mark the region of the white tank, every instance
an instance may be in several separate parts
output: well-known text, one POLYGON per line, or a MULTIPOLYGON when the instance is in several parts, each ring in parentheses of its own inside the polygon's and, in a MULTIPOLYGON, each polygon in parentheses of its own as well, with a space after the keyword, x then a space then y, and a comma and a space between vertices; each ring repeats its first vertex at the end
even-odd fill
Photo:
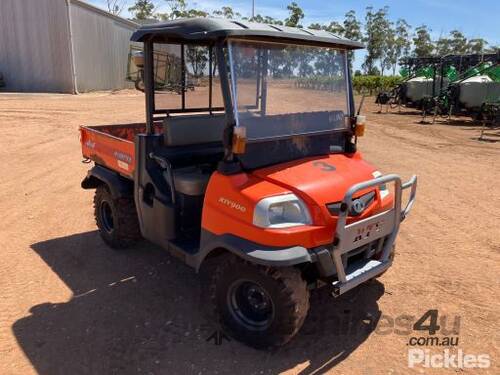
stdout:
POLYGON ((460 87, 459 102, 466 108, 479 108, 485 102, 500 102, 500 82, 496 82, 486 75, 482 75, 480 76, 475 76, 467 79, 460 83, 460 87))
MULTIPOLYGON (((411 79, 406 82, 406 89, 407 87, 406 95, 409 100, 413 102, 417 102, 426 96, 432 96, 433 92, 433 78, 416 77, 411 79)), ((437 75, 435 85, 435 95, 439 94, 440 88, 440 77, 437 75)), ((443 78, 443 89, 449 84, 448 78, 443 78)))

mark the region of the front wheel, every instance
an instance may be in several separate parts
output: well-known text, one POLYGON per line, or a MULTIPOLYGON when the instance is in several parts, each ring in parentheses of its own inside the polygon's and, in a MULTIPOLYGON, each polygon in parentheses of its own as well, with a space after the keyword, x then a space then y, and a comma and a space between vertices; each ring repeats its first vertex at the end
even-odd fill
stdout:
POLYGON ((290 341, 302 326, 309 308, 309 294, 306 283, 303 279, 299 270, 291 267, 283 268, 264 267, 251 264, 233 256, 227 256, 216 266, 214 272, 210 275, 209 288, 211 301, 224 331, 237 340, 258 349, 281 346, 290 341))

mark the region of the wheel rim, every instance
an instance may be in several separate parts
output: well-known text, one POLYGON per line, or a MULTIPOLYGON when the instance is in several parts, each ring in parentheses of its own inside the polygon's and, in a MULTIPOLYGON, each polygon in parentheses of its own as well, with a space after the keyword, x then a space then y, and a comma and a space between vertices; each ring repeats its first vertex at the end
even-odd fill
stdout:
POLYGON ((106 200, 101 203, 100 210, 102 220, 102 224, 103 228, 106 232, 110 233, 113 231, 114 225, 113 215, 112 211, 111 206, 106 200))
POLYGON ((259 285, 249 280, 239 280, 231 285, 228 295, 228 307, 234 319, 248 330, 264 330, 270 326, 274 317, 274 305, 272 300, 266 290, 259 285))

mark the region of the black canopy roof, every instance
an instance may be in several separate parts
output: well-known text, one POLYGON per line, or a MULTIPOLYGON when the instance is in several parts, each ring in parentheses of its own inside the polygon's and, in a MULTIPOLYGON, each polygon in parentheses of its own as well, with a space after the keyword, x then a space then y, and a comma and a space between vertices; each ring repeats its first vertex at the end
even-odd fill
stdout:
POLYGON ((189 19, 181 19, 145 25, 139 28, 131 37, 131 41, 142 42, 152 37, 157 38, 165 38, 172 41, 199 42, 211 42, 229 37, 297 43, 332 46, 348 49, 359 49, 364 47, 362 43, 340 38, 332 33, 322 30, 307 29, 242 21, 214 18, 193 18, 189 19))

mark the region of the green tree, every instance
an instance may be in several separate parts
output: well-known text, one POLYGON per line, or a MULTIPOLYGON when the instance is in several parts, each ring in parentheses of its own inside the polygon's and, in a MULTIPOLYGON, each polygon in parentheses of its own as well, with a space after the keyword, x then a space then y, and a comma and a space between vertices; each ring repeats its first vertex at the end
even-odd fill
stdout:
POLYGON ((158 17, 162 20, 171 20, 181 18, 207 17, 209 13, 192 8, 188 8, 188 4, 186 0, 165 0, 169 8, 169 11, 164 13, 158 14, 158 17))
MULTIPOLYGON (((361 41, 363 37, 361 27, 360 21, 356 18, 356 14, 354 10, 350 10, 345 14, 343 23, 342 28, 342 35, 347 39, 355 41, 361 41)), ((352 64, 354 60, 354 51, 349 51, 348 55, 349 59, 349 65, 352 70, 352 64)))
POLYGON ((411 33, 411 27, 406 20, 402 19, 398 19, 396 23, 396 27, 395 31, 396 37, 396 43, 398 51, 398 58, 405 57, 409 56, 411 47, 410 35, 411 33))
POLYGON ((212 11, 214 12, 211 13, 216 16, 228 19, 241 18, 241 14, 233 10, 232 7, 228 6, 224 6, 220 8, 222 9, 212 11))
POLYGON ((363 65, 365 72, 374 71, 374 67, 377 60, 381 60, 382 73, 384 66, 383 60, 384 55, 384 51, 387 46, 387 31, 390 27, 390 23, 387 17, 388 13, 388 7, 381 8, 376 12, 373 11, 373 7, 366 7, 365 24, 365 36, 364 40, 366 44, 367 53, 363 65))
POLYGON ((380 63, 381 67, 381 72, 383 76, 385 69, 388 70, 396 66, 398 59, 398 48, 396 40, 396 32, 393 26, 392 22, 390 22, 385 35, 384 46, 380 63))
POLYGON ((125 5, 125 0, 106 0, 106 5, 109 13, 111 13, 115 15, 119 15, 123 10, 126 4, 125 5))
POLYGON ((247 20, 254 22, 278 25, 283 25, 283 21, 279 20, 269 16, 263 16, 259 14, 258 14, 254 16, 256 17, 245 18, 245 17, 242 19, 247 20))
POLYGON ((202 77, 206 67, 209 59, 207 47, 204 47, 188 45, 185 50, 185 54, 186 60, 191 66, 193 76, 196 78, 202 77))
POLYGON ((384 69, 392 69, 392 75, 395 75, 398 62, 402 57, 407 57, 410 53, 411 47, 410 34, 411 26, 403 19, 398 19, 395 25, 391 22, 389 22, 389 28, 387 29, 386 38, 384 45, 383 59, 381 65, 383 74, 384 69))
POLYGON ((434 46, 431 40, 429 29, 426 25, 421 25, 415 29, 415 35, 413 38, 414 49, 413 54, 417 57, 426 57, 431 55, 434 49, 434 46))
POLYGON ((334 21, 329 24, 330 25, 325 25, 317 23, 310 24, 308 27, 310 29, 320 30, 324 30, 330 32, 334 34, 338 37, 340 38, 344 37, 344 30, 343 26, 339 23, 335 21, 334 21))
POLYGON ((467 51, 467 39, 463 34, 463 33, 457 30, 454 30, 450 32, 450 46, 453 54, 465 54, 467 51))
POLYGON ((474 39, 470 39, 467 44, 467 53, 474 54, 480 54, 484 53, 485 49, 488 44, 488 42, 482 38, 476 38, 474 39))
POLYGON ((304 18, 304 13, 303 11, 296 2, 293 2, 287 6, 287 8, 289 12, 289 17, 286 18, 284 22, 285 26, 296 27, 302 27, 302 25, 300 25, 300 21, 304 18))
POLYGON ((364 30, 365 32, 363 40, 366 45, 367 52, 364 63, 362 65, 365 74, 369 74, 373 67, 374 66, 375 58, 374 54, 376 54, 375 39, 373 23, 374 23, 374 16, 373 7, 370 6, 366 8, 365 19, 365 26, 364 30))
POLYGON ((130 12, 134 15, 134 20, 145 20, 154 18, 154 12, 155 6, 152 0, 136 0, 133 6, 129 7, 128 10, 130 12))
POLYGON ((356 14, 354 10, 349 10, 345 15, 343 23, 343 36, 348 39, 356 41, 360 41, 362 39, 361 22, 356 18, 356 14))
POLYGON ((484 53, 500 53, 500 45, 496 45, 498 46, 492 46, 488 48, 487 47, 484 51, 484 53))
POLYGON ((435 51, 436 55, 440 56, 444 56, 448 55, 452 53, 451 41, 449 38, 445 37, 441 37, 436 41, 435 46, 435 51))

